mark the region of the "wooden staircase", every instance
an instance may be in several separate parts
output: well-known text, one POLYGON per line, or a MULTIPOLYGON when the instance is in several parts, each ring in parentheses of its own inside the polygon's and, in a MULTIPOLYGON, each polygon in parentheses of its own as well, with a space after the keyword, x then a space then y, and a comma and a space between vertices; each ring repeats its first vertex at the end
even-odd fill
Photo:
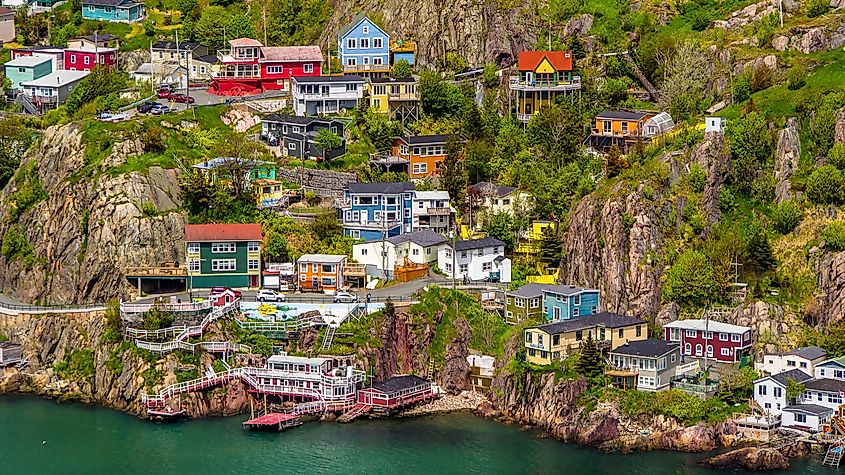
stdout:
POLYGON ((328 326, 321 347, 321 351, 325 351, 330 348, 333 341, 334 335, 335 337, 336 328, 332 326, 328 326))
POLYGON ((839 467, 843 456, 843 446, 841 441, 837 441, 828 449, 822 462, 822 465, 826 466, 835 467, 839 467))
POLYGON ((372 410, 372 406, 370 404, 358 403, 352 409, 340 416, 337 420, 337 422, 342 423, 347 423, 352 421, 356 418, 372 410))

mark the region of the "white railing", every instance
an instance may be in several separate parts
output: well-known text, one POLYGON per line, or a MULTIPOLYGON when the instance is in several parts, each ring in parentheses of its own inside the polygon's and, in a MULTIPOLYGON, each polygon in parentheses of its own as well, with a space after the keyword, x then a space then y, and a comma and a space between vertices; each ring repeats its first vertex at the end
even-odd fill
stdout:
MULTIPOLYGON (((203 318, 202 322, 198 325, 186 327, 182 326, 170 327, 153 331, 127 329, 128 334, 136 333, 140 335, 163 335, 176 334, 172 341, 162 343, 150 342, 136 339, 135 343, 138 347, 152 352, 161 354, 180 349, 194 352, 197 346, 215 348, 213 344, 221 342, 203 342, 195 344, 187 343, 186 340, 191 337, 201 336, 210 324, 240 307, 240 299, 236 299, 220 307, 216 307, 203 318)), ((245 345, 237 345, 233 343, 223 342, 232 345, 228 348, 250 348, 245 345)))
POLYGON ((149 304, 127 303, 120 303, 120 309, 122 314, 134 314, 145 313, 155 308, 162 311, 171 313, 192 312, 196 312, 212 308, 212 300, 206 300, 202 302, 168 303, 153 303, 149 304))
POLYGON ((171 337, 175 337, 183 332, 188 327, 181 325, 155 330, 148 330, 132 328, 126 328, 126 334, 130 337, 136 339, 142 338, 145 339, 165 339, 171 337))

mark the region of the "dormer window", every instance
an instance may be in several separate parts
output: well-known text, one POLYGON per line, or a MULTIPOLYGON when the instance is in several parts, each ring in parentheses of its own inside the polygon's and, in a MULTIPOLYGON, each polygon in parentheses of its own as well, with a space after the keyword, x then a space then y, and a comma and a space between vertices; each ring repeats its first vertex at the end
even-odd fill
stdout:
POLYGON ((362 28, 362 33, 365 34, 369 34, 369 27, 366 25, 365 24, 362 28))

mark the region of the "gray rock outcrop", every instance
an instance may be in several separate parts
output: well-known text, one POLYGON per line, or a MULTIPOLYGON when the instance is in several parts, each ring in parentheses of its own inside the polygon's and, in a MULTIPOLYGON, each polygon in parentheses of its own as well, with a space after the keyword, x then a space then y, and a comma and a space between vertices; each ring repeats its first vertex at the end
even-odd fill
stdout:
POLYGON ((303 186, 315 188, 337 193, 342 192, 345 187, 350 183, 354 183, 358 181, 357 176, 353 173, 341 172, 325 170, 277 167, 277 176, 281 179, 299 184, 301 177, 303 186))
POLYGON ((804 27, 796 27, 790 28, 786 34, 775 37, 772 41, 772 47, 778 51, 794 50, 808 54, 819 51, 825 51, 839 48, 845 45, 845 21, 841 21, 838 25, 832 26, 804 27))
POLYGON ((845 252, 828 252, 819 258, 816 263, 817 283, 818 289, 815 310, 820 322, 825 325, 841 322, 845 317, 845 252))
POLYGON ((776 201, 779 203, 792 199, 794 195, 790 181, 794 173, 798 166, 801 150, 800 136, 798 130, 798 122, 797 118, 790 118, 787 122, 787 126, 778 132, 774 169, 774 175, 777 182, 775 191, 776 201))
POLYGON ((709 132, 704 135, 704 140, 693 148, 691 156, 691 163, 697 163, 705 172, 707 177, 703 195, 703 205, 708 224, 711 225, 718 221, 721 215, 719 204, 719 193, 728 176, 731 167, 730 152, 723 133, 717 132, 709 132))

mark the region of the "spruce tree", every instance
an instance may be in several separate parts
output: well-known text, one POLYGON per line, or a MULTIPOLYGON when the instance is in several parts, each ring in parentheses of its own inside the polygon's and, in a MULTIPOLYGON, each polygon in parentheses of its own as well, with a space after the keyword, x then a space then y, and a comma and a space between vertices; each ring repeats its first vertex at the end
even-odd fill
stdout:
POLYGON ((603 362, 600 354, 589 332, 587 338, 582 343, 579 356, 575 366, 576 371, 588 379, 590 379, 601 374, 603 369, 603 362))
POLYGON ((540 255, 540 260, 546 264, 555 266, 560 264, 562 253, 562 247, 554 227, 551 225, 543 229, 541 237, 539 253, 540 255))

